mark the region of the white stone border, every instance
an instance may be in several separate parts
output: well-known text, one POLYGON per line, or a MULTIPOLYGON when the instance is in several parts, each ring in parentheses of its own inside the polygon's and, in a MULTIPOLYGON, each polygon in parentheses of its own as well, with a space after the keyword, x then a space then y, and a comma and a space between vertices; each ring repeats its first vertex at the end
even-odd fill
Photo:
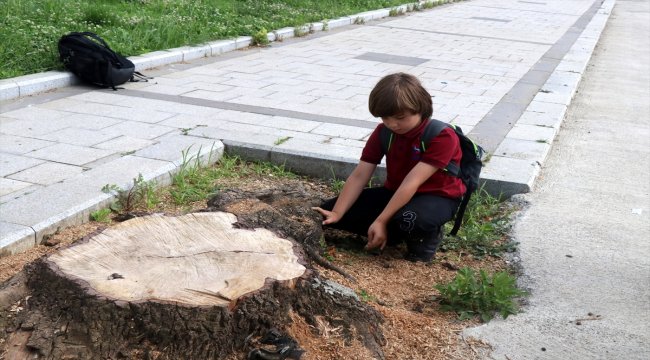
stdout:
MULTIPOLYGON (((252 36, 243 36, 230 40, 221 40, 194 47, 187 46, 165 50, 129 57, 135 66, 136 71, 140 71, 174 63, 189 61, 201 58, 214 56, 251 46, 252 36)), ((43 92, 67 86, 78 84, 79 80, 71 73, 66 71, 50 71, 41 73, 0 80, 0 101, 10 100, 43 92)), ((405 12, 416 4, 435 3, 436 6, 465 0, 420 0, 416 2, 404 4, 397 7, 363 12, 349 16, 307 24, 300 28, 306 34, 317 31, 324 31, 361 22, 376 20, 388 17, 391 9, 396 9, 405 12)), ((295 28, 288 27, 268 32, 268 41, 273 42, 295 37, 295 28)))

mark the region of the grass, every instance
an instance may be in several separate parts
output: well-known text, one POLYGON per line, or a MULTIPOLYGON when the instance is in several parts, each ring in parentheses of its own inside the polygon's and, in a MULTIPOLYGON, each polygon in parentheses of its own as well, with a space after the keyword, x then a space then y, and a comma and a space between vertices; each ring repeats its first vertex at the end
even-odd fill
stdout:
MULTIPOLYGON (((516 244, 506 239, 506 235, 510 227, 510 216, 513 209, 499 199, 488 194, 482 187, 473 194, 467 207, 462 225, 456 237, 447 236, 441 246, 441 250, 459 250, 466 251, 479 258, 486 256, 500 256, 507 252, 515 251, 516 244)), ((454 221, 447 223, 447 232, 451 230, 454 221)))
POLYGON ((133 180, 133 186, 129 189, 124 189, 114 184, 107 184, 102 188, 102 192, 115 194, 116 199, 111 205, 109 209, 103 209, 93 212, 90 216, 91 220, 101 222, 111 222, 110 213, 128 214, 134 211, 150 211, 156 208, 164 198, 168 197, 175 206, 185 206, 194 202, 207 200, 218 188, 216 184, 219 179, 229 178, 233 179, 254 176, 262 177, 266 176, 291 179, 298 178, 298 175, 286 170, 284 166, 265 162, 247 162, 236 156, 223 155, 215 165, 204 165, 211 162, 210 158, 214 156, 212 150, 207 155, 207 161, 202 161, 201 148, 195 155, 189 156, 190 147, 182 152, 183 160, 178 171, 171 176, 171 186, 161 187, 154 181, 144 181, 141 174, 133 180))
POLYGON ((478 315, 482 322, 487 322, 493 318, 495 313, 499 313, 504 318, 517 313, 518 309, 515 298, 526 295, 526 292, 517 289, 514 278, 506 272, 498 272, 490 276, 483 269, 477 273, 469 268, 464 268, 459 270, 454 280, 447 284, 439 284, 434 287, 441 293, 437 299, 441 303, 440 310, 445 311, 451 311, 456 312, 461 320, 468 319, 478 315))
POLYGON ((106 209, 102 209, 92 212, 90 215, 91 220, 94 221, 106 223, 110 223, 111 222, 110 215, 112 211, 108 208, 104 208, 106 209))
POLYGON ((137 55, 153 51, 241 36, 254 36, 260 43, 264 43, 262 35, 265 29, 277 29, 285 27, 300 27, 306 24, 353 14, 369 10, 392 7, 402 4, 404 0, 198 0, 108 0, 104 1, 54 0, 27 1, 23 0, 0 0, 0 79, 63 68, 58 59, 57 42, 61 36, 73 31, 92 31, 103 37, 113 49, 127 56, 137 55))

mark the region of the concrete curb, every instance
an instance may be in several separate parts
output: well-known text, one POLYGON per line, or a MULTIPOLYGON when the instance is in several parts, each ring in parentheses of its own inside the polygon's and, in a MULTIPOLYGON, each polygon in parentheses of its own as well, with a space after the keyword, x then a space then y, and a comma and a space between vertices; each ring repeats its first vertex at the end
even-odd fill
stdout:
POLYGON ((615 4, 616 0, 604 0, 591 20, 540 90, 529 104, 525 111, 491 157, 487 161, 481 175, 486 190, 491 193, 509 197, 515 194, 530 192, 538 176, 565 117, 566 112, 577 90, 591 56, 615 4))
MULTIPOLYGON (((165 65, 199 59, 205 57, 211 57, 249 47, 253 45, 251 36, 243 36, 235 39, 214 41, 206 44, 193 47, 186 46, 129 57, 134 64, 137 72, 165 65)), ((0 80, 0 101, 10 100, 81 83, 72 73, 65 71, 49 71, 43 73, 27 75, 8 79, 0 80)), ((389 17, 390 9, 379 9, 342 17, 335 19, 307 24, 300 28, 287 27, 269 32, 267 36, 270 42, 280 41, 295 37, 297 32, 306 35, 318 31, 324 31, 352 24, 389 17)), ((433 1, 437 6, 463 0, 423 0, 418 2, 408 3, 394 8, 402 11, 406 11, 415 4, 422 4, 433 1)))

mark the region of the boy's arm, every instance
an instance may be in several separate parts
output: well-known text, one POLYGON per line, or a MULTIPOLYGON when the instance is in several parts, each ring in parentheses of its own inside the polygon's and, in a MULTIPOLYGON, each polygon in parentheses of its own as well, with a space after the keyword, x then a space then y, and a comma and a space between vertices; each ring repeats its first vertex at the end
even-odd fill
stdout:
POLYGON ((331 212, 318 207, 313 208, 322 214, 325 218, 323 222, 324 225, 335 223, 339 221, 355 202, 364 188, 368 183, 377 165, 363 161, 360 161, 353 171, 346 180, 342 190, 331 212))
POLYGON ((368 242, 365 248, 370 249, 378 247, 382 249, 385 247, 387 239, 387 232, 386 228, 388 223, 396 212, 409 202, 420 186, 438 170, 438 168, 429 164, 420 161, 407 175, 387 205, 370 227, 368 231, 368 242))

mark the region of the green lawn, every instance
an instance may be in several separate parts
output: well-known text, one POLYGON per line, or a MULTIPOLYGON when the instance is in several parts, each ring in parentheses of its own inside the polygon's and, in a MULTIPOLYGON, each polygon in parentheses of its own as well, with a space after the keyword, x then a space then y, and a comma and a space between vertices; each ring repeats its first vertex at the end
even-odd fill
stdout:
POLYGON ((0 79, 62 68, 58 59, 57 42, 62 35, 72 31, 92 31, 103 37, 113 49, 127 56, 137 55, 148 52, 245 35, 251 35, 262 29, 271 30, 334 18, 374 9, 393 7, 408 2, 407 0, 183 0, 0 0, 0 79))

